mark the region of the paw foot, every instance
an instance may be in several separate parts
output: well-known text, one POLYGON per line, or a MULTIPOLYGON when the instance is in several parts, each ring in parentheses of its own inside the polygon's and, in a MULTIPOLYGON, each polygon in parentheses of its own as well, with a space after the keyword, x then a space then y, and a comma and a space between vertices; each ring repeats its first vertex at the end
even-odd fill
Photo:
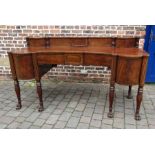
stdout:
POLYGON ((140 121, 141 119, 141 118, 140 114, 135 114, 135 120, 140 121))
POLYGON ((40 112, 44 111, 44 107, 43 106, 39 106, 38 111, 39 112, 40 112))
POLYGON ((114 116, 112 112, 109 112, 107 116, 109 117, 107 118, 113 118, 113 116, 114 116))
POLYGON ((129 99, 133 99, 133 96, 129 95, 131 96, 127 95, 126 98, 129 99))
POLYGON ((22 107, 22 105, 21 104, 17 104, 16 106, 16 110, 20 110, 22 107))

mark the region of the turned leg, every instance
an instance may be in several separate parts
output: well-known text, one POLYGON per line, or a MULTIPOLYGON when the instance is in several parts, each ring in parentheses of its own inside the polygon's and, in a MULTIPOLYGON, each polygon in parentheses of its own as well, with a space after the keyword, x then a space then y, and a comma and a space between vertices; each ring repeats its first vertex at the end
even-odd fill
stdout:
POLYGON ((114 84, 110 85, 109 96, 109 110, 108 117, 111 118, 113 117, 113 115, 112 109, 114 97, 115 87, 114 84))
POLYGON ((37 87, 37 91, 39 99, 39 106, 38 111, 41 112, 44 110, 42 96, 42 91, 41 82, 39 81, 36 82, 37 87))
POLYGON ((134 98, 133 97, 131 93, 132 91, 132 86, 130 84, 129 86, 127 98, 130 99, 134 98))
POLYGON ((16 95, 17 95, 18 103, 16 106, 16 110, 22 109, 20 108, 22 107, 21 102, 20 89, 20 88, 18 80, 15 80, 14 83, 16 95))
POLYGON ((142 100, 143 92, 143 86, 140 86, 138 87, 137 98, 136 110, 135 115, 135 120, 141 120, 140 114, 139 113, 142 100))

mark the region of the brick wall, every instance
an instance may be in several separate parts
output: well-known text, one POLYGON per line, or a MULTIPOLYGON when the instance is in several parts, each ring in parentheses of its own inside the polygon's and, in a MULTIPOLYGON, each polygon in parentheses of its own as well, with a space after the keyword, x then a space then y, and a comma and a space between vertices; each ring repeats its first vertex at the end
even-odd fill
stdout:
MULTIPOLYGON (((57 25, 53 26, 41 25, 0 25, 0 60, 5 59, 5 61, 8 61, 7 55, 7 51, 9 51, 15 48, 22 48, 27 46, 25 38, 32 35, 37 36, 80 36, 78 37, 85 36, 110 37, 114 36, 117 37, 123 37, 128 36, 132 37, 134 36, 138 36, 142 37, 142 38, 139 43, 139 47, 142 48, 143 46, 144 40, 143 38, 145 34, 145 26, 143 25, 86 25, 74 25, 76 26, 68 25, 57 25)), ((69 81, 74 81, 72 80, 81 81, 91 81, 98 82, 96 81, 104 82, 108 83, 110 76, 110 70, 106 67, 98 66, 100 67, 90 66, 74 66, 68 65, 66 66, 60 65, 56 68, 54 68, 45 76, 49 78, 54 78, 69 81), (81 73, 81 69, 87 70, 87 71, 86 75, 81 73)), ((9 64, 2 64, 3 61, 0 61, 0 76, 6 76, 11 75, 9 64)))

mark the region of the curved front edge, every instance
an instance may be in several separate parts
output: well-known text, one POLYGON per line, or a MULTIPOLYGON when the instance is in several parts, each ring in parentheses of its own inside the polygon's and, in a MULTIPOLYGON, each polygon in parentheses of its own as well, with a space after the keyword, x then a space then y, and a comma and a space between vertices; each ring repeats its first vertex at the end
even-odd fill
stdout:
MULTIPOLYGON (((116 73, 116 83, 125 85, 129 85, 131 87, 133 85, 138 85, 138 90, 137 92, 136 103, 135 120, 140 120, 141 118, 139 112, 140 112, 140 108, 143 96, 143 88, 145 81, 146 70, 147 66, 148 56, 137 57, 133 58, 129 57, 124 57, 118 56, 117 62, 116 73)), ((130 92, 131 90, 128 92, 130 92)))
POLYGON ((21 109, 22 105, 21 102, 20 87, 18 79, 19 80, 26 80, 33 79, 34 77, 34 68, 32 62, 32 55, 30 54, 21 54, 13 53, 9 52, 8 54, 9 58, 11 71, 12 73, 12 77, 14 81, 15 91, 17 96, 18 102, 16 106, 17 111, 18 110, 21 109))
POLYGON ((142 57, 134 58, 122 57, 118 56, 117 62, 116 73, 116 83, 126 85, 137 85, 139 84, 141 71, 142 61, 143 60, 142 57))
POLYGON ((13 55, 14 66, 17 78, 17 79, 24 80, 34 79, 35 77, 33 63, 32 59, 32 55, 31 53, 29 54, 14 54, 13 52, 12 56, 13 55))

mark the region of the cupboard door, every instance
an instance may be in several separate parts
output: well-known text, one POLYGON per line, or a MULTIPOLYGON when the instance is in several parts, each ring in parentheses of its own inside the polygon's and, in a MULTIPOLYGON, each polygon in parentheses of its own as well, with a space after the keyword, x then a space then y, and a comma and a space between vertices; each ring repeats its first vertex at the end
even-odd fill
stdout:
POLYGON ((142 58, 132 58, 118 57, 117 70, 116 81, 118 84, 133 85, 139 84, 141 67, 142 62, 142 58))

